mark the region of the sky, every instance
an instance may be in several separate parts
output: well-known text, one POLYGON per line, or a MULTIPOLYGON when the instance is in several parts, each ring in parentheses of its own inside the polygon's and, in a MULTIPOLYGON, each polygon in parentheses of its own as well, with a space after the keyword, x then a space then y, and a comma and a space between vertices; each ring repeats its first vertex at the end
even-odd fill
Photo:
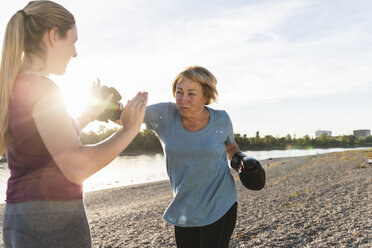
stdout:
MULTIPOLYGON (((76 45, 78 56, 71 61, 64 76, 51 76, 64 92, 67 106, 72 115, 77 115, 93 81, 100 77, 102 84, 116 87, 123 96, 123 104, 139 91, 149 91, 149 104, 174 101, 171 90, 171 84, 174 77, 186 67, 192 65, 200 65, 211 71, 217 77, 218 103, 211 104, 212 108, 225 110, 233 121, 234 132, 254 137, 259 130, 260 135, 284 136, 288 134, 298 137, 308 135, 315 137, 315 130, 331 130, 333 136, 350 134, 357 129, 372 129, 372 14, 372 1, 366 0, 223 0, 208 1, 184 0, 63 0, 57 1, 74 14, 78 30, 79 39, 76 45)), ((14 0, 0 3, 0 38, 2 42, 6 25, 11 16, 26 5, 28 1, 14 0)), ((87 128, 95 128, 96 123, 87 128)))

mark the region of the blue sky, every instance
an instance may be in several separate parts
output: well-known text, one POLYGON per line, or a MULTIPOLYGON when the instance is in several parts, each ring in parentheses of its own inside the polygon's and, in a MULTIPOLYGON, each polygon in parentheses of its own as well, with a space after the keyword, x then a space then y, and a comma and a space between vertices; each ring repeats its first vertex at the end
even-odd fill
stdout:
MULTIPOLYGON (((139 90, 149 91, 149 103, 173 101, 170 85, 175 75, 189 65, 200 65, 209 69, 218 78, 219 102, 213 108, 226 110, 232 119, 235 131, 253 137, 258 130, 261 135, 271 134, 275 136, 295 135, 300 137, 306 134, 314 136, 317 129, 331 130, 334 135, 351 134, 354 129, 372 129, 372 32, 372 2, 367 0, 275 0, 244 1, 146 0, 57 0, 75 15, 79 34, 78 57, 70 62, 66 75, 52 78, 61 86, 72 114, 76 114, 78 102, 94 80, 99 77, 103 83, 117 87, 124 97, 124 101, 133 96, 139 90)), ((15 0, 0 4, 0 38, 2 39, 6 24, 12 14, 26 5, 27 1, 15 0)))

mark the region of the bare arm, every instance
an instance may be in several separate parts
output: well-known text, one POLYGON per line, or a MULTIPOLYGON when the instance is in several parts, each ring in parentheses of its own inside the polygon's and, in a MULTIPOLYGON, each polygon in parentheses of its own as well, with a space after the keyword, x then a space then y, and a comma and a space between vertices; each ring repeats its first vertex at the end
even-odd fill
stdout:
POLYGON ((231 145, 226 145, 225 148, 226 153, 229 161, 231 161, 231 159, 235 153, 240 152, 240 150, 238 146, 235 141, 235 139, 231 145))
POLYGON ((81 145, 77 135, 72 125, 71 120, 59 98, 59 93, 48 94, 40 99, 35 105, 33 111, 33 117, 42 139, 48 150, 62 172, 70 181, 77 184, 81 184, 87 178, 108 164, 125 149, 136 136, 143 120, 147 102, 147 93, 138 93, 136 97, 129 101, 122 112, 121 119, 123 123, 123 128, 101 143, 95 145, 85 146, 81 145))
POLYGON ((94 116, 92 115, 87 114, 83 114, 77 118, 77 121, 79 125, 80 130, 81 130, 85 127, 91 122, 95 120, 94 116))

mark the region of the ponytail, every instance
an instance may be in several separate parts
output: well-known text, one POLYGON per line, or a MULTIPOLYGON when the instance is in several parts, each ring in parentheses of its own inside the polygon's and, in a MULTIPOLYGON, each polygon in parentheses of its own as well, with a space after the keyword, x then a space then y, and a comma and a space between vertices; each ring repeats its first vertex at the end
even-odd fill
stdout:
POLYGON ((10 101, 14 82, 19 70, 24 50, 24 18, 21 12, 18 12, 13 15, 7 25, 3 43, 0 71, 0 157, 10 147, 12 143, 10 131, 9 118, 10 101))
POLYGON ((75 20, 72 14, 62 6, 54 2, 45 0, 38 1, 30 1, 23 10, 21 10, 12 16, 7 26, 4 38, 3 46, 0 69, 0 156, 6 151, 13 147, 13 143, 11 135, 9 119, 10 109, 10 101, 15 80, 19 71, 23 57, 33 54, 42 58, 45 53, 45 47, 43 43, 42 38, 45 33, 53 28, 57 29, 61 37, 65 37, 67 32, 75 24, 75 20))

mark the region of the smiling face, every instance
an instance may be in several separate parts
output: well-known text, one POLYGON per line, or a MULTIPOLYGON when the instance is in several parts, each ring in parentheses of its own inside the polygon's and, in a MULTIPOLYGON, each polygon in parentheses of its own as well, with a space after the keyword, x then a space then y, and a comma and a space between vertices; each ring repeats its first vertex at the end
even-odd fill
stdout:
POLYGON ((71 29, 67 31, 66 37, 61 37, 56 33, 56 40, 53 46, 50 51, 49 64, 50 72, 54 74, 61 75, 65 73, 66 67, 72 57, 76 57, 77 55, 75 44, 78 38, 76 24, 71 29))
POLYGON ((187 78, 182 78, 177 85, 175 95, 177 108, 182 117, 195 117, 199 114, 203 113, 204 109, 204 105, 207 101, 207 99, 204 95, 202 85, 187 78))

